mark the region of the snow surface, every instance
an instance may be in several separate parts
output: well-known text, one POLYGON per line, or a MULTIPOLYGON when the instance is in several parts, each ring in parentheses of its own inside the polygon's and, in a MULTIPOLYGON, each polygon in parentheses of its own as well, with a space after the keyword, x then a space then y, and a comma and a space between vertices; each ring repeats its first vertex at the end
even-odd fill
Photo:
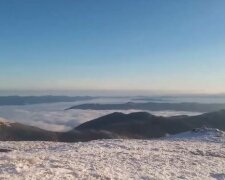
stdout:
POLYGON ((14 122, 9 122, 9 121, 5 119, 0 117, 0 126, 3 126, 1 125, 6 126, 12 126, 10 125, 14 122))
POLYGON ((196 141, 198 140, 203 141, 218 142, 225 143, 225 132, 218 130, 220 129, 210 128, 197 128, 190 131, 173 135, 166 137, 166 139, 177 140, 181 140, 196 141))
POLYGON ((101 140, 82 143, 67 143, 45 142, 0 142, 0 149, 9 149, 13 151, 6 153, 0 153, 0 179, 86 179, 119 179, 123 180, 128 179, 200 179, 216 179, 220 180, 225 179, 225 144, 223 140, 224 136, 218 136, 217 131, 204 130, 208 133, 208 138, 205 138, 207 135, 201 132, 189 132, 188 136, 180 135, 175 138, 170 137, 165 139, 155 140, 101 140), (199 137, 195 140, 191 138, 191 134, 195 137, 199 137), (211 140, 217 140, 214 142, 211 140))

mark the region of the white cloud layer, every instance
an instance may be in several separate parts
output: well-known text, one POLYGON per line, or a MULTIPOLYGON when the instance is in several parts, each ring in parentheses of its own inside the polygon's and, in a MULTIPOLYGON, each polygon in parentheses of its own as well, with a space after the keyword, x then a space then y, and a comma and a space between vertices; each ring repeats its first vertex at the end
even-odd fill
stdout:
MULTIPOLYGON (((39 127, 43 129, 55 131, 66 131, 71 129, 77 126, 82 123, 114 112, 119 112, 126 113, 137 112, 141 110, 120 110, 122 111, 114 110, 71 110, 65 111, 65 109, 73 105, 93 102, 98 103, 117 103, 126 102, 130 100, 125 98, 123 99, 101 99, 89 101, 85 101, 72 103, 64 103, 42 104, 37 105, 15 106, 0 106, 0 118, 25 124, 39 127)), ((180 111, 147 111, 150 113, 156 115, 163 116, 186 115, 196 115, 200 113, 197 113, 188 112, 180 111)))

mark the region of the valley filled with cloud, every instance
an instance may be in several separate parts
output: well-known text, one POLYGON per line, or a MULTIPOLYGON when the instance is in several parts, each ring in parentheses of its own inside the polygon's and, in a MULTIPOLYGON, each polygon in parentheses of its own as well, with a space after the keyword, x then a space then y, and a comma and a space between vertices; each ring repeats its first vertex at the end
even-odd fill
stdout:
MULTIPOLYGON (((127 102, 131 99, 127 98, 99 98, 99 99, 68 103, 58 103, 40 104, 34 105, 12 106, 0 106, 0 118, 4 119, 8 121, 16 122, 24 124, 29 125, 35 126, 44 129, 54 131, 67 131, 87 121, 115 112, 121 112, 127 114, 133 112, 137 112, 142 110, 134 110, 136 109, 130 110, 79 110, 81 109, 65 110, 65 109, 73 105, 77 105, 87 103, 97 102, 98 103, 120 103, 127 102)), ((197 115, 201 113, 196 112, 174 111, 146 111, 154 115, 161 116, 189 115, 197 115)))

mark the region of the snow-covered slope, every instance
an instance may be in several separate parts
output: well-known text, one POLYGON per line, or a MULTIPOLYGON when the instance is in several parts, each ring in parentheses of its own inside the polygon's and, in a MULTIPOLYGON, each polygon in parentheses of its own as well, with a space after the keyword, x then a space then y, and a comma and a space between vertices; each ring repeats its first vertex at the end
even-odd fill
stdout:
POLYGON ((0 149, 10 149, 13 151, 5 153, 0 152, 0 179, 88 179, 176 179, 225 179, 225 143, 221 141, 222 137, 215 136, 214 139, 219 138, 220 140, 215 143, 211 141, 202 141, 199 139, 194 141, 190 137, 193 132, 179 138, 171 138, 156 140, 105 140, 93 141, 85 143, 66 143, 44 142, 0 142, 0 149))
POLYGON ((197 128, 195 129, 187 132, 181 133, 174 135, 173 135, 166 137, 166 139, 177 140, 195 141, 203 141, 218 142, 225 143, 225 132, 218 130, 220 129, 208 128, 197 128))
POLYGON ((5 119, 0 117, 0 126, 12 126, 10 125, 14 122, 9 122, 9 121, 5 119))

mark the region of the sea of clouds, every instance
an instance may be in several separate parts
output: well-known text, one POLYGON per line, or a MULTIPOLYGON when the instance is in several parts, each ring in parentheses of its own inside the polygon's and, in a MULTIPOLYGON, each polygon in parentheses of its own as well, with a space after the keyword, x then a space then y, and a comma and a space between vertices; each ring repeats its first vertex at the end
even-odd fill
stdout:
MULTIPOLYGON (((28 125, 36 126, 46 130, 57 131, 67 131, 77 126, 82 123, 114 112, 119 112, 126 113, 137 112, 141 110, 81 110, 65 110, 65 109, 74 105, 82 104, 87 103, 122 103, 131 101, 127 98, 102 98, 92 100, 68 103, 63 103, 41 104, 35 105, 13 106, 0 106, 0 119, 5 119, 9 121, 22 123, 28 125)), ((186 115, 196 115, 201 114, 195 112, 173 111, 147 111, 150 113, 156 115, 163 116, 186 115)))

